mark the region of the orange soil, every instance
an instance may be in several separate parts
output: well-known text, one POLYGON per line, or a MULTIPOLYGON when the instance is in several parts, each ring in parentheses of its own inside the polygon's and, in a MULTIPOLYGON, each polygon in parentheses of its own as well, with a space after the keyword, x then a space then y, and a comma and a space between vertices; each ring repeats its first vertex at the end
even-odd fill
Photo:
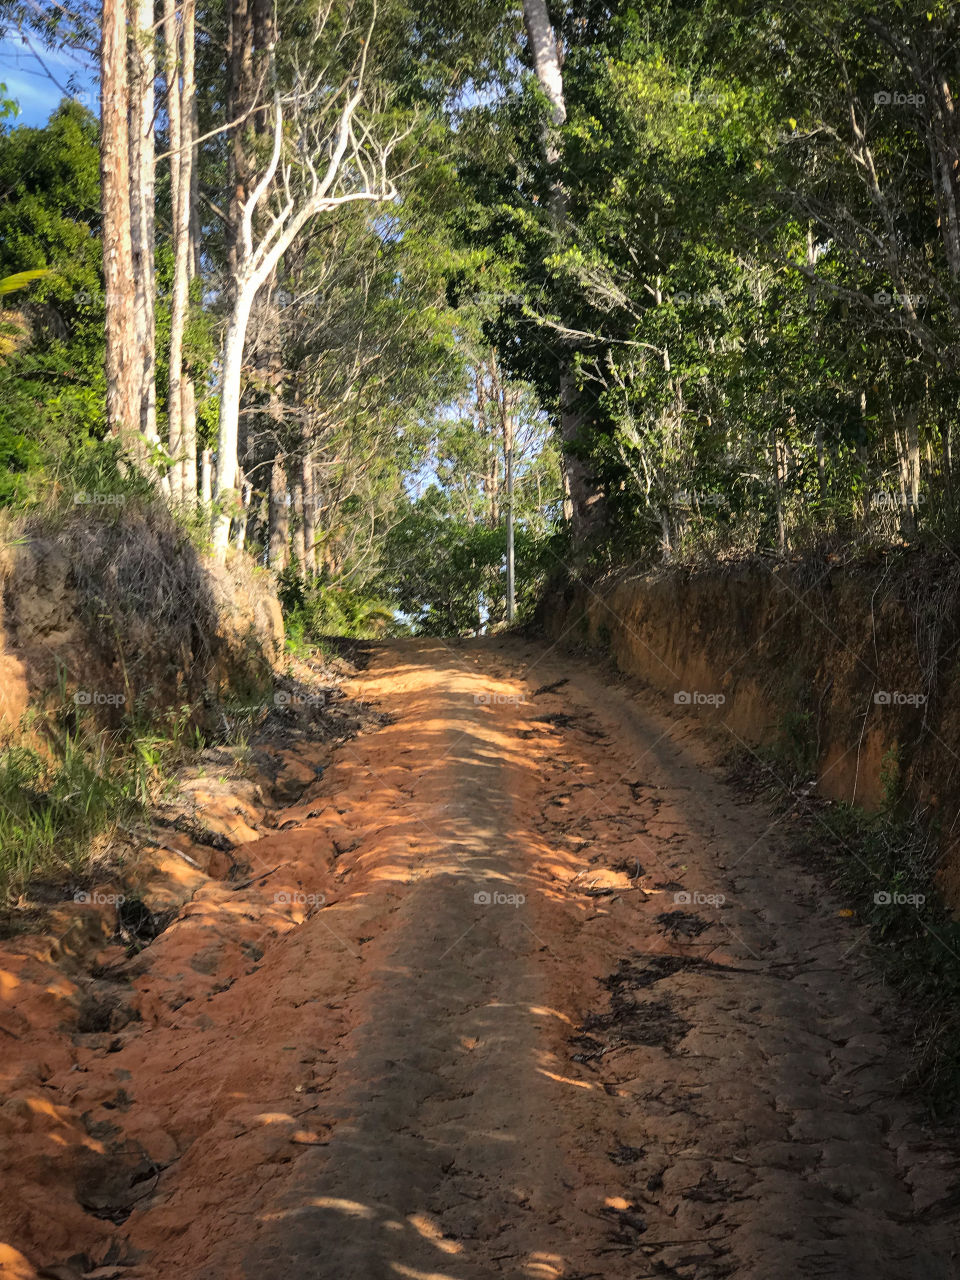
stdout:
POLYGON ((917 1124, 896 1090, 904 1049, 886 1015, 890 1000, 857 953, 855 928, 809 872, 791 862, 782 828, 718 779, 692 713, 606 687, 596 672, 514 639, 453 646, 430 640, 388 645, 352 691, 395 715, 393 722, 340 748, 334 766, 281 815, 283 829, 243 845, 258 878, 242 888, 204 878, 174 924, 137 958, 104 952, 105 981, 125 996, 105 1030, 77 1030, 77 1011, 90 984, 66 978, 48 942, 22 939, 0 950, 1 1136, 0 1275, 208 1280, 298 1277, 476 1280, 487 1277, 791 1277, 953 1277, 956 1158, 917 1124))

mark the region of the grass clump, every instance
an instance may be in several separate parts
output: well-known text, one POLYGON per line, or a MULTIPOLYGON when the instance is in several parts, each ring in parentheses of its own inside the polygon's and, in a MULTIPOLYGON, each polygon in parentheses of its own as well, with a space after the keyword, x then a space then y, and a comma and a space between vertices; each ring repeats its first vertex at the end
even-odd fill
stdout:
POLYGON ((130 820, 142 807, 142 773, 133 759, 119 760, 116 751, 104 741, 97 752, 68 734, 54 757, 27 747, 11 746, 0 754, 0 888, 6 896, 36 876, 53 877, 80 871, 88 862, 92 841, 119 823, 130 820))
MULTIPOLYGON (((152 709, 136 706, 114 726, 104 729, 87 710, 64 698, 50 710, 34 710, 25 725, 30 737, 0 749, 0 900, 12 901, 32 881, 56 881, 89 873, 97 860, 113 842, 120 851, 128 846, 127 828, 138 821, 174 784, 175 770, 198 756, 219 733, 198 724, 199 707, 189 705, 152 709)), ((244 725, 226 717, 226 738, 242 742, 244 725)))

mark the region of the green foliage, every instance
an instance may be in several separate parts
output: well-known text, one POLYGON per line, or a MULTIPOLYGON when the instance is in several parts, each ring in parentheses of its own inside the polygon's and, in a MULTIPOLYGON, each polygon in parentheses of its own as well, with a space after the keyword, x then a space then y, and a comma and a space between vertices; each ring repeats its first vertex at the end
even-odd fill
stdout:
POLYGON ((398 633, 403 629, 397 624, 391 607, 362 588, 332 583, 322 577, 304 579, 297 565, 293 564, 279 575, 278 594, 284 614, 287 645, 295 652, 305 651, 315 645, 321 645, 324 637, 368 638, 398 633))
MULTIPOLYGON (((77 507, 94 508, 100 521, 114 519, 126 501, 156 497, 153 485, 145 475, 130 468, 125 462, 120 444, 116 439, 101 439, 81 433, 63 434, 51 423, 41 418, 32 431, 0 433, 0 505, 27 511, 35 508, 58 509, 65 513, 77 507)), ((0 394, 9 389, 8 409, 14 410, 26 393, 14 373, 7 381, 0 366, 0 394)))
POLYGON ((76 102, 63 102, 44 129, 19 127, 0 132, 0 276, 35 280, 28 292, 13 297, 17 308, 16 334, 0 367, 0 504, 38 501, 51 471, 57 473, 61 461, 83 451, 102 432, 104 385, 102 363, 104 318, 99 231, 99 161, 96 120, 76 102))
POLYGON ((504 531, 452 519, 438 509, 431 492, 413 505, 387 536, 383 581, 398 609, 408 618, 415 633, 425 635, 457 635, 479 631, 488 611, 492 621, 503 617, 504 607, 502 562, 505 552, 504 531))
POLYGON ((140 804, 138 770, 121 767, 113 744, 104 740, 98 751, 69 733, 62 740, 58 758, 51 760, 25 747, 12 747, 0 754, 0 890, 21 886, 34 875, 57 877, 81 870, 89 856, 92 839, 135 814, 140 804))
MULTIPOLYGON (((418 635, 462 635, 502 624, 506 617, 506 531, 502 524, 493 528, 453 517, 446 509, 441 490, 431 487, 421 499, 411 502, 386 537, 381 583, 383 590, 418 635)), ((546 539, 521 525, 516 531, 517 618, 520 622, 532 614, 550 567, 546 539)))
POLYGON ((955 539, 957 486, 948 448, 960 387, 951 318, 960 302, 948 238, 958 230, 931 181, 931 153, 950 161, 940 129, 934 68, 948 64, 952 22, 942 10, 881 12, 869 0, 851 5, 760 6, 734 13, 722 3, 660 7, 586 5, 554 9, 564 42, 565 123, 557 165, 549 172, 541 147, 542 102, 526 80, 466 111, 458 124, 460 178, 469 193, 456 217, 472 254, 453 283, 458 300, 483 306, 487 330, 514 374, 528 380, 555 413, 562 371, 576 374, 582 426, 569 451, 585 460, 606 501, 605 540, 614 559, 707 558, 772 549, 804 551, 826 540, 873 544, 918 537, 955 539), (893 89, 925 96, 926 108, 877 104, 876 92, 893 89), (551 213, 550 183, 564 191, 564 217, 558 224, 551 213), (905 474, 917 470, 922 505, 911 506, 905 474), (918 424, 915 446, 906 441, 904 421, 918 424))

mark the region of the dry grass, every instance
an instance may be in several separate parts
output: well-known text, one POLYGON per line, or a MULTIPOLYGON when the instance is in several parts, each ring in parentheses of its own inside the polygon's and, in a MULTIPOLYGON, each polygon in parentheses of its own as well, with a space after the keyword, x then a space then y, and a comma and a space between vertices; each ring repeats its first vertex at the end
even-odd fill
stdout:
POLYGON ((276 602, 271 600, 266 579, 239 556, 225 569, 211 568, 182 526, 156 501, 134 498, 97 505, 71 503, 0 518, 0 582, 5 600, 4 635, 25 667, 31 705, 0 762, 0 891, 33 877, 80 870, 97 836, 149 801, 179 751, 221 731, 219 709, 226 697, 248 698, 271 690, 276 658, 276 602), (79 690, 109 692, 110 702, 75 698, 79 690))

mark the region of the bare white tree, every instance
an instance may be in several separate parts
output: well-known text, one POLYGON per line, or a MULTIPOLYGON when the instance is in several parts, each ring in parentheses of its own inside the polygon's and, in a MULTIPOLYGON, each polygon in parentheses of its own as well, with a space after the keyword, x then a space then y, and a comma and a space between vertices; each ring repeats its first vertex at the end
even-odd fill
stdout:
POLYGON ((252 306, 260 289, 272 275, 285 252, 314 218, 353 201, 382 202, 393 200, 397 191, 387 172, 388 162, 402 135, 378 140, 359 114, 366 90, 365 73, 372 26, 363 43, 358 63, 340 85, 330 85, 326 73, 311 76, 294 73, 295 89, 286 93, 275 92, 272 109, 273 141, 269 162, 242 205, 230 313, 223 342, 220 373, 220 401, 213 539, 214 554, 221 562, 226 556, 238 485, 238 431, 244 348, 252 306))

